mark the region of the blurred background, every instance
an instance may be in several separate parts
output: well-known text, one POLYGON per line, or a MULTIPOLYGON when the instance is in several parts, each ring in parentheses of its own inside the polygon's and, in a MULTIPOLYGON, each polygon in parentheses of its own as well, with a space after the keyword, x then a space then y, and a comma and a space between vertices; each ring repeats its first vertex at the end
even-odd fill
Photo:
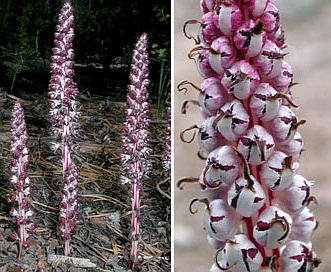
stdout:
MULTIPOLYGON (((299 128, 304 140, 304 151, 301 156, 299 173, 308 179, 315 181, 311 194, 317 197, 318 205, 310 205, 319 223, 319 227, 312 235, 313 247, 318 256, 323 262, 316 271, 323 272, 331 272, 331 236, 329 232, 331 228, 331 106, 331 90, 329 82, 331 71, 331 52, 330 48, 331 40, 330 30, 331 24, 331 1, 325 0, 275 0, 274 2, 280 10, 281 22, 285 30, 287 48, 283 51, 289 53, 284 59, 293 67, 294 81, 301 83, 292 88, 294 100, 300 107, 295 111, 299 119, 304 119, 308 122, 299 128)), ((184 190, 175 189, 175 219, 174 239, 175 245, 175 263, 174 268, 176 272, 195 272, 208 271, 213 261, 214 251, 207 243, 202 224, 202 205, 198 214, 190 215, 188 208, 191 199, 201 195, 197 184, 185 184, 184 190)), ((175 181, 183 177, 198 177, 205 163, 196 157, 198 146, 196 141, 190 144, 182 143, 179 138, 180 132, 193 124, 199 125, 202 121, 197 107, 191 106, 185 116, 180 113, 182 101, 186 99, 196 99, 198 93, 191 90, 185 95, 175 90, 174 112, 175 128, 174 134, 175 142, 174 148, 175 166, 175 181)), ((187 80, 199 85, 202 81, 196 70, 195 63, 187 58, 187 54, 194 46, 194 41, 185 38, 182 31, 183 23, 189 19, 201 19, 201 13, 198 0, 176 0, 175 5, 175 14, 174 57, 175 77, 173 81, 175 86, 182 80, 187 80)), ((197 28, 193 27, 190 33, 194 33, 197 28)))

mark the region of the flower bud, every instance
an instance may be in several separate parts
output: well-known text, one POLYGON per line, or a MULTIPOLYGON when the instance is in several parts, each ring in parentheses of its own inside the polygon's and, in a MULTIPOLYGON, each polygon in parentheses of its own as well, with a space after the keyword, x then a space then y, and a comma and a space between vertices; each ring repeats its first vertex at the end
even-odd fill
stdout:
POLYGON ((262 255, 256 247, 246 236, 242 234, 238 234, 231 239, 227 241, 223 249, 219 251, 216 257, 216 264, 218 268, 222 271, 242 272, 245 271, 257 271, 261 265, 263 261, 262 255))
POLYGON ((266 33, 263 30, 263 22, 259 21, 250 20, 243 23, 243 25, 239 27, 235 34, 233 38, 234 43, 237 49, 248 58, 254 57, 258 55, 261 51, 266 41, 267 37, 266 33))
POLYGON ((263 189, 259 183, 254 176, 251 175, 247 177, 242 177, 238 178, 230 188, 228 192, 228 204, 235 208, 236 212, 245 217, 249 217, 256 213, 263 205, 265 202, 265 194, 263 189))
POLYGON ((266 7, 269 2, 269 0, 244 0, 243 2, 247 7, 249 11, 254 17, 258 17, 261 16, 266 8, 266 7))
POLYGON ((236 58, 236 52, 233 47, 231 43, 229 38, 226 36, 220 36, 212 42, 209 57, 209 61, 210 65, 213 69, 219 75, 223 74, 224 70, 225 69, 229 68, 234 62, 236 58))
POLYGON ((280 26, 279 17, 279 12, 277 8, 272 1, 269 1, 263 13, 259 18, 263 24, 264 29, 269 33, 276 31, 280 26))
POLYGON ((16 232, 12 232, 10 235, 10 239, 17 240, 19 240, 19 237, 17 233, 16 232))
POLYGON ((200 3, 200 5, 202 13, 206 13, 210 11, 213 11, 216 3, 216 0, 201 0, 200 3))
POLYGON ((281 191, 287 188, 291 185, 294 176, 293 161, 292 157, 289 157, 285 154, 279 151, 275 151, 270 157, 267 162, 262 165, 261 172, 261 179, 264 185, 268 187, 271 191, 281 191))
POLYGON ((248 130, 245 135, 240 137, 237 148, 239 152, 243 155, 248 162, 253 165, 259 165, 265 162, 271 155, 273 151, 275 146, 273 138, 264 128, 256 124, 255 126, 248 130))
POLYGON ((214 11, 210 11, 202 16, 201 23, 201 31, 200 36, 203 44, 210 45, 214 39, 215 40, 219 35, 220 37, 221 33, 217 25, 217 16, 214 11))
POLYGON ((199 184, 201 189, 204 196, 211 200, 220 198, 222 199, 226 198, 228 190, 229 190, 230 186, 223 183, 220 184, 218 178, 217 178, 213 180, 208 180, 208 177, 205 177, 205 170, 204 168, 203 172, 198 179, 199 184))
POLYGON ((207 78, 215 76, 217 76, 217 74, 212 68, 210 65, 209 60, 209 54, 210 54, 209 50, 205 49, 198 49, 200 50, 194 49, 189 54, 190 59, 193 59, 195 62, 197 66, 197 69, 199 73, 203 78, 207 78))
POLYGON ((218 131, 214 129, 213 123, 214 121, 214 117, 212 117, 205 119, 205 120, 201 125, 199 129, 198 139, 200 147, 202 151, 207 153, 207 154, 216 148, 224 143, 225 143, 225 139, 223 137, 218 131))
POLYGON ((248 127, 249 123, 249 116, 246 111, 242 104, 239 100, 233 100, 232 102, 228 102, 222 107, 219 115, 214 118, 213 124, 226 140, 231 141, 235 141, 239 139, 246 131, 248 127))
POLYGON ((270 206, 264 210, 260 215, 256 224, 253 231, 253 235, 255 239, 258 243, 264 247, 272 249, 278 248, 285 243, 289 236, 291 231, 292 220, 291 216, 286 213, 280 209, 274 206, 270 206))
POLYGON ((218 25, 222 33, 228 36, 230 35, 237 30, 237 28, 241 25, 242 19, 243 16, 241 11, 235 2, 230 0, 225 0, 224 2, 223 0, 217 11, 218 15, 218 25))
POLYGON ((290 236, 290 239, 295 240, 299 240, 308 243, 310 240, 311 235, 313 231, 317 226, 317 222, 312 212, 306 207, 302 210, 302 211, 293 217, 293 221, 292 228, 290 236))
POLYGON ((240 220, 241 218, 235 214, 233 208, 227 204, 224 200, 219 199, 215 199, 209 203, 209 205, 206 210, 204 218, 204 224, 207 231, 209 235, 217 240, 221 241, 225 241, 233 237, 237 233, 239 226, 240 220))
POLYGON ((199 97, 199 104, 202 112, 206 114, 208 116, 212 116, 217 114, 220 108, 221 107, 227 102, 227 98, 228 94, 227 93, 224 89, 219 79, 215 77, 211 77, 204 80, 201 85, 201 91, 199 97))
POLYGON ((296 116, 291 109, 287 106, 281 106, 279 111, 275 118, 268 124, 270 130, 276 142, 280 144, 288 144, 292 138, 293 138, 297 131, 298 126, 306 122, 304 120, 300 121, 298 121, 296 116))
POLYGON ((281 25, 273 32, 269 33, 269 35, 268 35, 271 40, 275 42, 277 46, 282 47, 284 46, 285 42, 285 36, 284 31, 282 26, 281 25))
POLYGON ((291 66, 286 62, 284 61, 283 60, 280 74, 273 78, 269 81, 270 84, 276 91, 281 92, 287 94, 289 93, 289 89, 292 84, 293 80, 293 75, 291 66))
POLYGON ((238 156, 234 149, 228 146, 224 146, 217 148, 210 153, 209 153, 208 157, 206 161, 206 167, 203 172, 203 176, 205 184, 208 187, 213 188, 217 187, 221 185, 231 185, 237 178, 241 169, 241 161, 238 156))
POLYGON ((320 261, 316 257, 315 253, 311 250, 311 244, 302 242, 301 241, 293 240, 288 243, 282 252, 280 259, 280 267, 281 271, 285 272, 304 271, 313 271, 315 267, 319 265, 320 261))
POLYGON ((253 113, 262 121, 269 121, 276 117, 282 102, 282 98, 278 94, 276 90, 268 83, 261 83, 258 87, 255 92, 251 97, 249 105, 253 113))
POLYGON ((281 151, 289 156, 292 156, 294 161, 297 161, 299 158, 303 149, 303 144, 304 146, 303 140, 301 134, 297 131, 292 139, 286 144, 280 145, 278 146, 278 150, 281 151))
POLYGON ((254 58, 253 62, 258 72, 260 72, 262 76, 266 77, 267 78, 273 78, 279 75, 282 67, 284 54, 283 54, 281 49, 273 42, 271 40, 267 40, 264 45, 262 49, 260 54, 254 58))
POLYGON ((300 175, 294 175, 291 186, 281 191, 275 193, 275 200, 281 208, 288 212, 292 214, 296 213, 303 209, 309 200, 310 194, 310 187, 314 184, 310 181, 308 181, 300 175))
POLYGON ((245 100, 254 93, 260 82, 260 78, 259 75, 251 65, 245 60, 240 61, 236 62, 227 70, 225 72, 221 82, 224 87, 229 93, 233 93, 235 97, 241 100, 245 100))

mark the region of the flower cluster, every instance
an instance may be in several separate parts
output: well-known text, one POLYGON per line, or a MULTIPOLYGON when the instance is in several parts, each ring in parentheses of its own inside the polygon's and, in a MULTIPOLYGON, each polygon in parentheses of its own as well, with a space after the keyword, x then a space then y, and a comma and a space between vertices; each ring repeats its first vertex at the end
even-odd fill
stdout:
MULTIPOLYGON (((165 127, 166 129, 166 135, 163 144, 165 153, 163 157, 162 156, 162 161, 163 167, 165 171, 167 176, 170 177, 171 165, 171 109, 170 105, 169 105, 166 107, 167 115, 167 123, 165 127)), ((170 92, 168 96, 170 100, 170 98, 170 92)), ((169 100, 169 104, 170 104, 170 102, 169 100)))
POLYGON ((28 137, 23 109, 19 101, 16 101, 12 110, 11 123, 11 131, 12 135, 10 143, 10 149, 12 157, 9 167, 9 169, 12 174, 9 179, 12 186, 13 190, 9 195, 9 200, 12 202, 17 202, 18 207, 14 207, 9 211, 10 216, 14 217, 14 221, 19 227, 18 233, 12 233, 11 237, 18 240, 19 244, 19 248, 18 257, 20 257, 22 253, 22 249, 29 247, 28 238, 29 237, 28 230, 32 232, 35 228, 35 224, 31 222, 31 217, 35 214, 27 198, 32 194, 31 181, 28 175, 29 161, 29 150, 27 146, 28 137))
POLYGON ((52 50, 53 54, 51 57, 51 77, 49 83, 49 100, 50 114, 52 127, 51 132, 56 141, 51 144, 51 149, 56 152, 61 146, 62 152, 63 176, 63 188, 60 206, 59 225, 58 227, 65 242, 65 255, 70 255, 70 233, 75 227, 77 204, 77 190, 78 186, 77 181, 77 170, 75 165, 71 158, 71 152, 76 151, 79 147, 73 142, 72 138, 78 135, 80 127, 78 121, 80 114, 78 110, 80 104, 76 99, 78 92, 75 82, 73 81, 74 71, 74 61, 73 40, 74 36, 73 23, 74 22, 73 9, 69 1, 64 3, 59 13, 55 34, 54 46, 52 50))
POLYGON ((65 254, 66 256, 70 255, 70 247, 71 231, 76 229, 75 221, 77 220, 78 200, 77 202, 78 194, 78 174, 77 167, 72 160, 68 169, 64 172, 62 192, 59 208, 59 221, 58 228, 61 233, 65 243, 65 254))
MULTIPOLYGON (((210 271, 231 271, 236 272, 251 271, 311 271, 318 265, 319 261, 312 249, 310 237, 317 223, 307 204, 316 199, 309 194, 312 182, 299 175, 299 159, 303 146, 303 140, 297 128, 305 122, 298 119, 293 110, 297 106, 293 103, 290 89, 294 85, 291 67, 284 59, 284 32, 280 23, 278 9, 271 0, 201 0, 200 4, 203 15, 200 21, 190 20, 184 24, 184 35, 194 39, 198 45, 189 52, 189 58, 194 59, 203 81, 200 87, 186 81, 179 83, 178 90, 184 90, 190 86, 199 91, 199 99, 193 103, 198 104, 205 121, 199 127, 195 125, 182 132, 182 139, 186 142, 184 135, 186 131, 197 128, 201 150, 199 154, 206 159, 206 165, 198 179, 184 179, 180 181, 198 181, 206 198, 192 201, 191 205, 198 201, 206 204, 205 227, 208 233, 208 242, 217 249, 215 262, 210 271), (199 37, 193 37, 187 33, 187 24, 200 23, 199 37)), ((183 112, 186 112, 187 100, 183 105, 183 112)))
POLYGON ((140 211, 140 193, 143 183, 143 179, 147 178, 149 172, 151 168, 151 164, 148 158, 151 151, 148 145, 150 141, 151 135, 148 129, 150 122, 148 115, 149 105, 148 101, 149 96, 147 88, 149 81, 149 72, 148 68, 149 62, 147 50, 147 34, 143 33, 137 43, 133 52, 130 76, 130 85, 128 86, 127 103, 127 107, 125 111, 125 119, 123 123, 123 131, 121 151, 121 159, 123 174, 121 177, 121 184, 131 184, 132 188, 132 212, 131 227, 132 231, 131 236, 131 262, 130 266, 134 269, 138 263, 138 259, 140 227, 139 223, 140 211))

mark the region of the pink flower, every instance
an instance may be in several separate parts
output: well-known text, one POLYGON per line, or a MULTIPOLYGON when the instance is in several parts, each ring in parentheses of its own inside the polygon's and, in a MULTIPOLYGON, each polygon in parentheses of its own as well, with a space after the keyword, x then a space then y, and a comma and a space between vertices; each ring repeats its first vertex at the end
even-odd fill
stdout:
POLYGON ((52 125, 51 132, 54 137, 54 142, 51 143, 50 149, 55 152, 61 148, 62 152, 63 184, 61 202, 59 206, 59 223, 58 228, 64 240, 65 247, 64 252, 66 256, 70 255, 70 247, 71 231, 75 229, 76 213, 78 205, 77 201, 78 191, 78 185, 77 181, 78 175, 77 168, 71 158, 71 152, 77 150, 76 145, 72 143, 72 138, 78 135, 80 126, 78 120, 81 114, 78 110, 79 102, 75 100, 78 93, 79 92, 73 79, 74 74, 73 65, 74 53, 72 48, 74 35, 73 24, 74 20, 73 9, 69 1, 66 1, 60 11, 56 28, 53 52, 51 66, 51 77, 49 83, 49 98, 48 102, 50 109, 49 111, 52 125))
POLYGON ((169 97, 168 106, 166 107, 167 117, 167 122, 165 126, 165 134, 166 132, 165 138, 163 142, 164 150, 164 154, 162 158, 162 164, 164 169, 166 173, 166 176, 170 178, 171 172, 171 110, 170 101, 171 97, 169 92, 168 99, 169 97))
POLYGON ((143 184, 143 180, 148 177, 149 172, 151 168, 151 164, 148 157, 151 151, 148 147, 151 135, 148 129, 150 122, 148 117, 149 105, 148 100, 149 96, 147 88, 149 81, 149 72, 148 68, 149 62, 147 50, 147 34, 143 33, 139 39, 133 51, 130 78, 130 85, 128 86, 127 103, 127 108, 125 111, 125 119, 123 123, 122 149, 121 159, 123 174, 121 177, 121 184, 131 184, 132 194, 131 245, 130 261, 129 265, 134 271, 139 263, 138 259, 140 232, 140 195, 143 184))
POLYGON ((29 235, 28 231, 34 231, 31 227, 31 217, 35 214, 29 202, 25 197, 32 194, 30 179, 28 176, 29 158, 29 150, 27 146, 28 137, 23 109, 19 101, 16 101, 12 110, 11 123, 11 131, 12 135, 10 143, 10 150, 12 154, 12 159, 9 168, 12 174, 9 180, 12 186, 13 190, 9 195, 9 200, 12 202, 17 202, 17 207, 12 207, 8 214, 14 218, 14 221, 19 228, 18 233, 12 233, 11 237, 19 241, 19 247, 18 258, 20 258, 22 254, 22 249, 29 247, 27 242, 29 235))

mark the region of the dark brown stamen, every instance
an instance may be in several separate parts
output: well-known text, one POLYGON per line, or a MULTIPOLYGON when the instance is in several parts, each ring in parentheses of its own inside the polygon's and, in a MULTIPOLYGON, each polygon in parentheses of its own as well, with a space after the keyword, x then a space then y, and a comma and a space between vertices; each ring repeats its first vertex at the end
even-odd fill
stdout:
POLYGON ((188 24, 195 24, 199 23, 201 26, 201 22, 195 19, 191 19, 191 20, 186 21, 183 26, 183 32, 186 38, 187 37, 188 39, 192 39, 194 40, 196 44, 200 44, 200 39, 198 35, 195 37, 191 35, 188 35, 186 29, 186 28, 188 24))
POLYGON ((210 217, 209 201, 207 198, 199 199, 196 198, 194 199, 190 202, 189 209, 190 213, 193 214, 197 213, 198 211, 198 209, 193 211, 192 209, 192 205, 196 202, 198 202, 202 203, 206 205, 207 212, 209 215, 210 217))
POLYGON ((193 125, 190 127, 186 129, 180 133, 180 139, 185 143, 190 143, 194 140, 196 133, 197 132, 194 132, 192 138, 189 140, 185 140, 184 138, 184 134, 188 131, 192 130, 193 129, 199 129, 199 127, 198 126, 194 124, 195 125, 193 125))
POLYGON ((188 103, 192 103, 194 105, 199 106, 199 102, 196 100, 184 100, 182 105, 181 112, 182 114, 186 114, 186 111, 188 107, 188 103))
POLYGON ((191 178, 186 177, 184 178, 182 178, 177 181, 177 189, 178 187, 181 191, 183 188, 182 183, 194 183, 199 182, 199 178, 195 178, 189 177, 191 178))

